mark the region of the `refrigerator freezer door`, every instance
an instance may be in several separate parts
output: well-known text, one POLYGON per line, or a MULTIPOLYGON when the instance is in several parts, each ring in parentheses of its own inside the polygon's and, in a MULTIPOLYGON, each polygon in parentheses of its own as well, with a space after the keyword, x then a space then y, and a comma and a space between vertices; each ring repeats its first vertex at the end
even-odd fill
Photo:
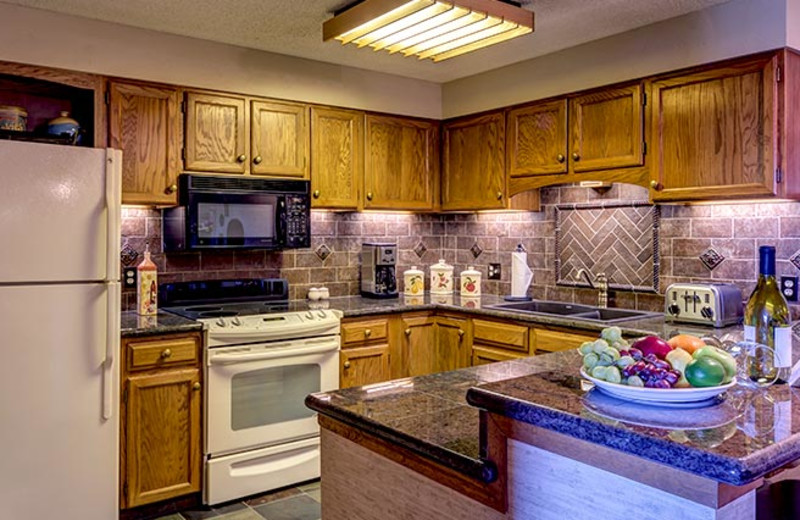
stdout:
MULTIPOLYGON (((0 193, 0 242, 3 252, 0 264, 0 283, 21 282, 99 281, 108 278, 114 279, 114 273, 108 273, 109 225, 118 225, 118 198, 113 202, 117 207, 108 207, 107 161, 115 156, 102 149, 92 149, 22 142, 0 142, 0 171, 3 183, 0 193)), ((118 260, 118 247, 115 251, 118 260)))
POLYGON ((3 461, 0 465, 0 501, 3 518, 49 518, 55 509, 67 517, 88 520, 108 520, 118 518, 118 413, 113 413, 110 419, 103 419, 104 374, 111 378, 109 388, 115 401, 119 399, 119 365, 114 356, 111 370, 106 365, 106 329, 109 292, 105 283, 33 286, 0 286, 0 311, 3 333, 0 373, 0 443, 3 448, 3 461))

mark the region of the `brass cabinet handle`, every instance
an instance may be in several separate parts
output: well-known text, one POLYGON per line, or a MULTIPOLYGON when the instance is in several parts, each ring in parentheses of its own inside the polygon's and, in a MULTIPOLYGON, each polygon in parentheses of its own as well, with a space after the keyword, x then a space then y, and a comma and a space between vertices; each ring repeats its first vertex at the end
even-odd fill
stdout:
POLYGON ((194 391, 199 391, 201 388, 201 383, 197 382, 195 382, 192 387, 194 391))
POLYGON ((263 159, 262 158, 260 155, 258 155, 253 159, 253 163, 257 165, 261 163, 263 159))
POLYGON ((565 156, 562 154, 558 154, 557 156, 557 160, 560 164, 561 163, 565 162, 565 156))
POLYGON ((171 357, 172 356, 172 352, 171 349, 167 348, 161 352, 161 358, 166 359, 171 357))
POLYGON ((167 194, 173 194, 177 192, 178 188, 177 184, 172 184, 165 189, 167 190, 165 190, 167 194))
POLYGON ((497 200, 502 200, 503 196, 503 193, 500 191, 499 190, 496 194, 496 195, 497 200))
POLYGON ((313 195, 314 198, 317 199, 320 197, 320 190, 314 190, 313 195))
POLYGON ((366 195, 367 200, 370 201, 373 199, 373 194, 372 192, 368 192, 366 195))
POLYGON ((349 361, 345 361, 343 365, 343 366, 345 369, 349 369, 351 367, 351 363, 349 361))
POLYGON ((245 154, 242 154, 238 156, 236 160, 240 163, 241 163, 245 162, 247 157, 246 156, 245 154))
POLYGON ((366 329, 364 332, 365 337, 369 338, 370 337, 372 333, 371 329, 366 329))
POLYGON ((573 153, 572 155, 572 159, 575 161, 579 161, 580 159, 580 155, 577 153, 573 153))
POLYGON ((656 180, 651 180, 650 183, 650 187, 656 191, 660 191, 663 190, 664 186, 656 180))
POLYGON ((404 331, 404 333, 406 336, 410 336, 412 331, 411 330, 410 328, 406 328, 404 331))
POLYGON ((458 329, 458 335, 460 339, 465 335, 465 331, 461 329, 458 329))

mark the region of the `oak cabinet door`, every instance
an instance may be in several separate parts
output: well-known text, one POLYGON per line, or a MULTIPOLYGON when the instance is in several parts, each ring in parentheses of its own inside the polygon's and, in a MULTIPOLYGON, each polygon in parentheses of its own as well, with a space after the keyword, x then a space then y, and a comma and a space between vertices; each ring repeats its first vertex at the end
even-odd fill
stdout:
POLYGON ((185 152, 185 169, 195 171, 245 174, 248 170, 249 119, 247 115, 247 105, 245 97, 216 95, 188 92, 186 99, 185 152))
POLYGON ((122 202, 130 204, 177 204, 177 176, 180 170, 181 134, 182 126, 179 115, 179 89, 138 83, 111 81, 109 85, 109 146, 123 151, 122 176, 122 202))
POLYGON ((567 174, 567 101, 563 99, 533 105, 512 110, 507 113, 507 158, 508 172, 511 177, 521 177, 539 175, 567 174))
POLYGON ((308 128, 309 110, 306 105, 260 101, 252 101, 250 110, 251 118, 251 173, 255 175, 268 175, 294 177, 304 179, 308 178, 309 135, 308 128))
POLYGON ((643 145, 644 141, 643 96, 641 83, 626 87, 605 89, 569 99, 570 136, 570 151, 571 171, 576 172, 588 172, 600 170, 640 166, 644 164, 643 145))
POLYGON ((474 117, 470 117, 446 123, 443 132, 444 138, 442 192, 442 210, 451 210, 506 209, 505 178, 505 115, 500 112, 474 117))
POLYGON ((531 328, 533 347, 536 354, 543 353, 574 349, 578 348, 581 344, 587 341, 593 341, 597 339, 598 334, 583 334, 578 332, 553 330, 549 329, 535 328, 531 328))
POLYGON ((340 350, 340 387, 345 388, 383 382, 391 379, 389 351, 389 343, 384 343, 375 345, 340 350))
POLYGON ((311 185, 312 195, 312 207, 339 209, 359 209, 359 186, 362 182, 364 170, 363 144, 364 128, 364 114, 358 111, 312 107, 311 111, 312 143, 311 185))
POLYGON ((474 343, 471 350, 472 353, 471 366, 478 366, 496 362, 513 360, 527 357, 518 352, 510 351, 495 347, 474 343))
POLYGON ((424 375, 437 372, 436 323, 434 316, 413 316, 409 317, 403 316, 402 321, 401 347, 402 353, 402 360, 397 368, 401 370, 401 375, 393 374, 393 377, 410 377, 424 375))
POLYGON ((651 193, 653 200, 676 200, 709 199, 742 196, 771 195, 775 193, 774 176, 776 141, 774 126, 776 119, 776 59, 760 59, 686 75, 655 80, 652 84, 652 133, 654 137, 651 193))
POLYGON ((129 377, 126 381, 127 402, 125 408, 124 450, 126 463, 123 478, 123 507, 134 507, 200 491, 202 448, 200 438, 202 393, 200 389, 200 370, 195 368, 180 370, 167 370, 129 377))
POLYGON ((366 119, 366 145, 363 208, 380 209, 429 210, 434 208, 438 172, 438 127, 436 123, 405 118, 368 115, 366 119))
POLYGON ((471 348, 471 335, 469 331, 469 320, 464 318, 446 317, 436 317, 437 335, 437 341, 436 372, 455 370, 470 366, 471 348))

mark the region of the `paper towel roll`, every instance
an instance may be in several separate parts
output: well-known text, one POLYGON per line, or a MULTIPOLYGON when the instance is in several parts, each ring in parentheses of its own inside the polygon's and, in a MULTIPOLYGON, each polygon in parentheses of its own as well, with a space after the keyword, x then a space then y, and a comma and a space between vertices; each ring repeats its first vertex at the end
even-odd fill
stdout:
POLYGON ((513 252, 511 266, 511 297, 523 297, 527 296, 527 291, 532 281, 533 275, 532 270, 528 267, 527 260, 527 253, 523 252, 513 252))

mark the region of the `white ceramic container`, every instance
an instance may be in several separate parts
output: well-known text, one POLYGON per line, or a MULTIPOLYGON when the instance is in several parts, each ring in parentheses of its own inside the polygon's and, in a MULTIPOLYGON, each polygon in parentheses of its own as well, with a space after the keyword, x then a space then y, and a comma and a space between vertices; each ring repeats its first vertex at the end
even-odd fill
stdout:
POLYGON ((442 295, 447 294, 452 294, 454 286, 453 281, 453 275, 454 269, 452 265, 446 264, 444 259, 440 259, 438 263, 431 266, 430 269, 430 293, 442 295))

